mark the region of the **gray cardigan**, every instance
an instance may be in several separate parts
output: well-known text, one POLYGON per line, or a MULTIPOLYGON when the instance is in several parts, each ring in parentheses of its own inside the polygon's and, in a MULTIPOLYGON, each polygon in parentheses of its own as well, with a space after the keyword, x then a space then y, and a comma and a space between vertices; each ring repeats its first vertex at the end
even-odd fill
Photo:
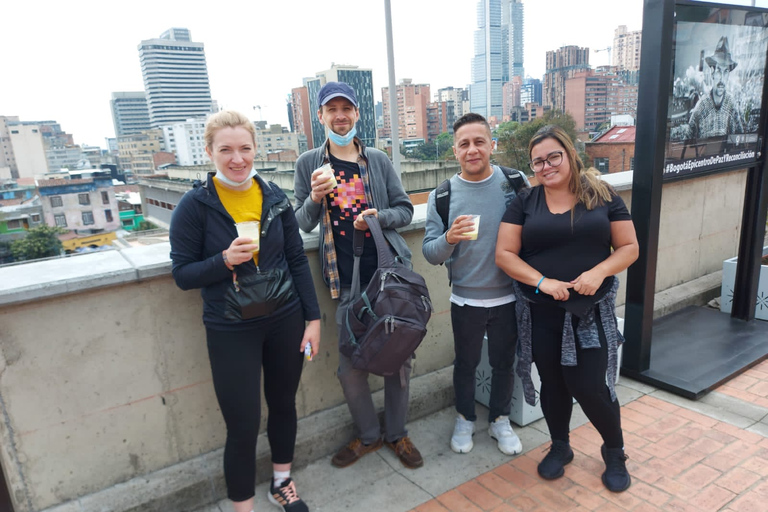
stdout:
MULTIPOLYGON (((405 241, 396 229, 409 225, 413 216, 413 206, 400 181, 388 156, 379 150, 364 147, 364 154, 368 161, 368 175, 373 204, 368 206, 377 209, 379 222, 385 237, 400 258, 411 260, 411 252, 405 241)), ((322 246, 324 238, 324 229, 321 221, 322 203, 316 203, 310 198, 312 173, 324 163, 326 149, 324 145, 301 154, 297 161, 294 178, 295 215, 300 228, 306 232, 311 232, 319 223, 320 227, 319 241, 322 246)), ((328 284, 321 247, 321 259, 323 270, 323 279, 328 284)))

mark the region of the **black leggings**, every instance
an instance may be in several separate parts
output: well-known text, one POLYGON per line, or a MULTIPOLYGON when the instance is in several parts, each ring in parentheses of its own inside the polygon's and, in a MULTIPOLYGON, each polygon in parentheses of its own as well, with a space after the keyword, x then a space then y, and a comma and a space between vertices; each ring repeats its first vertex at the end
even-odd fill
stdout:
MULTIPOLYGON (((564 366, 560 365, 565 310, 556 306, 537 304, 531 304, 532 326, 532 355, 541 379, 540 399, 543 413, 553 440, 569 441, 570 421, 574 397, 586 415, 598 431, 608 448, 623 448, 619 399, 612 401, 606 381, 607 359, 607 343, 597 311, 596 317, 600 341, 600 349, 581 349, 576 341, 577 366, 564 366)), ((573 315, 574 333, 579 320, 573 315)))
POLYGON ((208 349, 216 395, 227 429, 224 457, 224 471, 229 500, 244 501, 254 496, 256 473, 256 444, 261 413, 260 392, 261 370, 264 374, 264 393, 269 411, 267 429, 273 464, 291 463, 293 459, 297 425, 295 398, 303 366, 303 355, 300 350, 304 329, 304 318, 301 309, 277 320, 260 323, 258 327, 244 331, 222 331, 206 328, 208 349))

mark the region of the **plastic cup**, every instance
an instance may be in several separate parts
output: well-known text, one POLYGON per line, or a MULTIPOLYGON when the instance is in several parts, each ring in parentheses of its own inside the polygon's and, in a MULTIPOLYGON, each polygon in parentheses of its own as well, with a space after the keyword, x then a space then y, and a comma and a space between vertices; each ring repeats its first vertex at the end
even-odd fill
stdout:
POLYGON ((469 240, 477 240, 478 234, 479 229, 480 215, 469 215, 474 224, 473 230, 463 233, 469 236, 469 240))
POLYGON ((259 252, 260 226, 260 221, 248 221, 246 222, 236 223, 237 232, 239 237, 246 237, 252 239, 252 243, 257 246, 253 253, 259 252))
POLYGON ((332 182, 333 188, 337 187, 338 183, 336 179, 335 174, 330 164, 331 163, 327 163, 319 168, 323 171, 321 175, 332 182))

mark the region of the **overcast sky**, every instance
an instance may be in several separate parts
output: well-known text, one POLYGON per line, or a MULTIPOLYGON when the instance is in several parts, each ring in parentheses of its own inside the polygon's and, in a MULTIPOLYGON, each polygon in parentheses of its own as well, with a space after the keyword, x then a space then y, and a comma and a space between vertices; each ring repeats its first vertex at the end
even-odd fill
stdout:
MULTIPOLYGON (((329 68, 333 62, 373 69, 374 99, 381 100, 381 87, 388 85, 384 0, 267 0, 194 2, 175 0, 134 0, 130 2, 27 0, 4 0, 0 18, 0 41, 2 69, 0 76, 0 115, 18 115, 23 121, 55 119, 78 143, 105 147, 104 138, 115 136, 108 103, 112 91, 143 91, 137 47, 141 40, 154 38, 170 27, 188 27, 194 41, 204 42, 212 95, 221 107, 240 110, 254 119, 287 125, 286 101, 291 89, 302 85, 302 79, 329 68)), ((470 80, 477 2, 473 0, 391 0, 394 40, 396 82, 406 78, 431 85, 433 93, 445 86, 466 87, 470 80)), ((608 52, 594 52, 612 45, 614 28, 622 24, 635 31, 642 28, 642 0, 525 0, 525 75, 542 78, 546 52, 569 44, 589 47, 591 65, 608 64, 608 52)), ((751 0, 734 0, 727 3, 751 5, 751 0)), ((757 6, 768 7, 768 0, 757 0, 757 6)))

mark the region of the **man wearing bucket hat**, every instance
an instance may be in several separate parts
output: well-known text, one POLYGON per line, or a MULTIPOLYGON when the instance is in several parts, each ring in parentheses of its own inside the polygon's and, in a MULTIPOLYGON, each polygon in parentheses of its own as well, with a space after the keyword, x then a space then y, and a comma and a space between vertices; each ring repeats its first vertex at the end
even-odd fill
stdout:
POLYGON ((690 138, 700 138, 724 136, 736 133, 743 133, 743 122, 739 116, 737 107, 732 97, 726 90, 730 73, 738 64, 732 60, 727 37, 723 36, 719 40, 713 54, 705 58, 706 63, 710 67, 712 80, 712 87, 709 93, 703 96, 695 106, 689 119, 690 138))
MULTIPOLYGON (((354 262, 353 239, 354 230, 368 231, 365 215, 376 215, 392 251, 401 258, 411 260, 411 253, 404 239, 395 229, 409 225, 413 214, 413 206, 400 181, 388 156, 382 151, 365 147, 356 134, 355 126, 359 118, 358 104, 355 91, 348 84, 341 82, 327 82, 318 93, 318 119, 326 127, 327 141, 320 147, 303 153, 297 161, 294 179, 295 214, 301 229, 309 233, 319 224, 320 255, 323 279, 330 289, 331 297, 338 300, 336 321, 339 332, 343 332, 344 311, 352 300, 351 283, 354 262)), ((359 435, 338 451, 331 461, 334 466, 346 467, 385 444, 393 450, 404 466, 413 469, 423 465, 422 456, 407 436, 406 421, 409 397, 410 359, 404 364, 402 374, 385 377, 384 440, 368 382, 368 373, 354 368, 350 359, 339 351, 338 377, 359 435)), ((379 265, 376 247, 370 234, 366 233, 363 254, 360 259, 360 286, 364 290, 379 265)))

